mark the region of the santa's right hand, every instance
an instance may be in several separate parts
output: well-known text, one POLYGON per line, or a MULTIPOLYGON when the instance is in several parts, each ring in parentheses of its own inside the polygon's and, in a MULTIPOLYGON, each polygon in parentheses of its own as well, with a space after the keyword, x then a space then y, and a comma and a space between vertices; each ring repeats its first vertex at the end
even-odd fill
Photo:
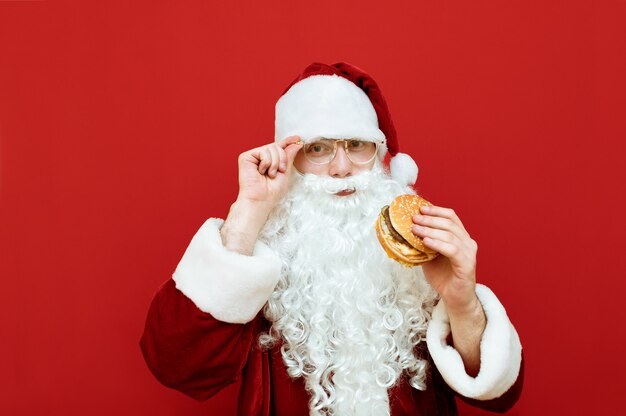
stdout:
POLYGON ((252 149, 241 154, 238 159, 239 173, 239 198, 255 202, 263 202, 274 206, 286 192, 288 184, 288 178, 291 172, 296 153, 300 150, 301 145, 297 143, 301 140, 298 136, 292 136, 283 140, 252 149))

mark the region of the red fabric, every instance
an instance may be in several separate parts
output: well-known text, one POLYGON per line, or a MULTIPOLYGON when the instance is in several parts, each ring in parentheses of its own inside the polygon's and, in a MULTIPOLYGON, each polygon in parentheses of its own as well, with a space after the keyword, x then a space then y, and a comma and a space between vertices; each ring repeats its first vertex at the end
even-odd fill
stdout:
MULTIPOLYGON (((267 351, 260 350, 256 341, 260 332, 268 328, 268 322, 260 315, 251 322, 243 325, 224 323, 201 311, 181 292, 176 289, 174 281, 170 279, 160 287, 154 297, 149 310, 140 346, 150 370, 161 383, 200 401, 206 400, 228 385, 242 378, 238 407, 238 414, 242 416, 287 416, 308 414, 308 394, 305 389, 303 379, 293 379, 288 376, 278 348, 267 351)), ((390 392, 391 416, 427 415, 431 416, 457 415, 455 393, 445 383, 430 359, 426 348, 422 347, 421 353, 429 359, 431 369, 427 382, 427 391, 412 389, 404 378, 390 392)), ((469 404, 483 409, 502 412, 510 408, 518 399, 522 389, 523 379, 523 360, 522 370, 514 386, 498 399, 483 401, 461 398, 469 404)))
POLYGON ((370 100, 377 114, 379 129, 385 134, 387 147, 389 152, 392 157, 396 155, 399 151, 399 146, 396 132, 387 103, 377 83, 371 76, 361 69, 348 63, 340 62, 332 65, 328 65, 323 63, 313 63, 304 69, 302 73, 295 78, 283 92, 282 96, 296 83, 312 75, 336 75, 341 76, 350 81, 363 90, 370 100))
POLYGON ((206 400, 228 385, 238 380, 248 360, 254 335, 258 332, 255 327, 256 321, 243 325, 226 324, 199 310, 192 301, 175 288, 175 282, 170 279, 159 288, 151 304, 140 345, 146 362, 152 372, 162 384, 180 391, 197 400, 206 400))

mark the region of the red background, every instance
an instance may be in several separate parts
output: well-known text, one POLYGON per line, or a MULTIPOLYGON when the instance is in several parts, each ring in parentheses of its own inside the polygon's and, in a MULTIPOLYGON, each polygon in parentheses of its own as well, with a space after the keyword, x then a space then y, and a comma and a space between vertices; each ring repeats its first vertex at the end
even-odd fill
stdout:
MULTIPOLYGON (((161 386, 146 369, 138 345, 149 303, 156 287, 170 276, 194 232, 208 216, 224 216, 237 193, 236 158, 240 152, 273 140, 273 106, 283 88, 311 61, 348 61, 369 71, 381 85, 393 113, 403 151, 412 154, 421 168, 417 189, 437 204, 454 207, 479 245, 478 276, 501 297, 522 338, 527 364, 526 391, 510 415, 619 414, 626 382, 623 312, 624 270, 624 155, 626 91, 625 3, 621 1, 488 1, 334 2, 280 3, 206 2, 68 4, 51 2, 0 2, 0 339, 0 414, 183 415, 233 414, 234 386, 204 404, 161 386)), ((487 414, 462 406, 463 415, 487 414)))

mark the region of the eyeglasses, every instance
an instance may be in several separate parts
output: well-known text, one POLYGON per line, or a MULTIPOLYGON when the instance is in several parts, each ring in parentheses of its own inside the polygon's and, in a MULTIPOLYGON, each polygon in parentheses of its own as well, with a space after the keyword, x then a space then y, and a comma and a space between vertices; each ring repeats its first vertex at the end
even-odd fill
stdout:
POLYGON ((301 141, 296 143, 303 145, 302 151, 306 159, 311 163, 320 165, 329 164, 334 158, 337 152, 337 142, 343 142, 345 151, 348 158, 352 163, 359 164, 365 164, 370 162, 375 158, 379 146, 382 142, 365 141, 354 139, 321 139, 311 143, 305 143, 301 141))

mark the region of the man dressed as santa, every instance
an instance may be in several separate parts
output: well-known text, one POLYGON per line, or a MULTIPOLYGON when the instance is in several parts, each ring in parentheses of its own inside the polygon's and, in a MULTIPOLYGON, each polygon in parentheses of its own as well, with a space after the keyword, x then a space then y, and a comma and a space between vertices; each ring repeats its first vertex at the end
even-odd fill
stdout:
POLYGON ((455 396, 480 408, 504 412, 516 402, 522 389, 523 365, 520 340, 502 305, 488 288, 476 283, 476 245, 453 210, 437 206, 425 207, 414 218, 412 232, 423 239, 425 245, 441 255, 420 266, 408 268, 389 258, 377 240, 374 224, 382 208, 400 194, 412 194, 418 168, 409 156, 398 152, 398 140, 387 106, 375 80, 358 68, 345 63, 330 65, 312 63, 290 84, 276 104, 275 142, 244 152, 239 157, 239 194, 226 219, 209 218, 194 236, 173 275, 154 295, 140 345, 148 366, 160 382, 198 400, 206 400, 231 383, 240 381, 238 415, 288 416, 293 415, 457 415, 455 396), (391 156, 390 174, 382 162, 388 152, 391 156))

